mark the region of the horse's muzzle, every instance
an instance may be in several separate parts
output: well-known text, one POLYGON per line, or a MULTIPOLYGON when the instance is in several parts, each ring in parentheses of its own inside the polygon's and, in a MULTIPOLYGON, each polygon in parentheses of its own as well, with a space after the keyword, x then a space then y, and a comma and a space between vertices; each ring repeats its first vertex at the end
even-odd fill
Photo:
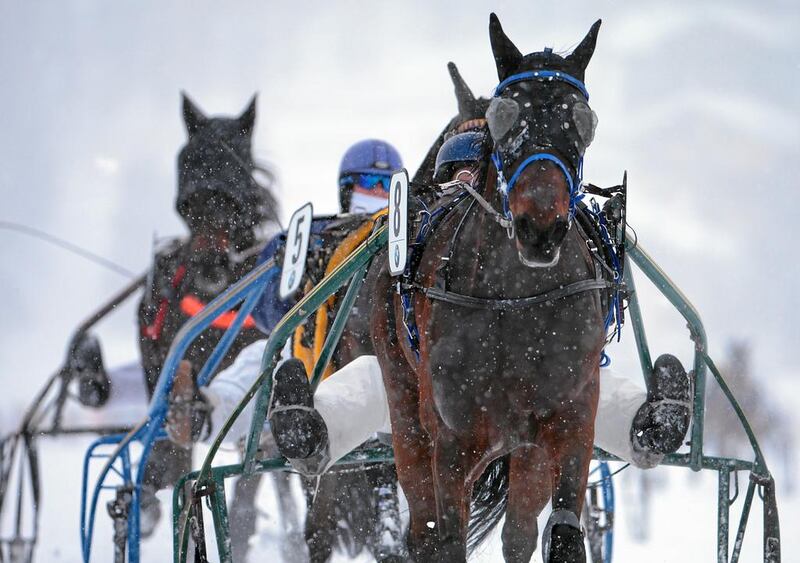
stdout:
POLYGON ((542 230, 538 228, 530 217, 523 215, 514 219, 514 224, 516 236, 516 244, 520 260, 526 267, 552 267, 558 262, 560 251, 560 246, 568 230, 569 226, 567 219, 558 218, 548 227, 542 230))

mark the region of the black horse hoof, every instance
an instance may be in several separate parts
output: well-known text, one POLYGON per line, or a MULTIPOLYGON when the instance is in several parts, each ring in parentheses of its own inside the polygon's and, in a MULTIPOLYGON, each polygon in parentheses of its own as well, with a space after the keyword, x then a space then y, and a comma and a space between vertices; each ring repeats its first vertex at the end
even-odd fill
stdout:
POLYGON ((141 490, 140 509, 140 535, 144 540, 152 536, 160 522, 162 513, 160 500, 155 495, 156 491, 151 487, 145 485, 141 490))
POLYGON ((681 445, 688 431, 691 418, 692 392, 692 381, 677 358, 665 353, 656 360, 651 380, 651 385, 646 403, 641 407, 634 418, 631 430, 631 439, 636 449, 655 454, 667 454, 675 452, 681 445))
POLYGON ((551 529, 548 563, 586 563, 586 557, 583 534, 578 528, 567 524, 556 524, 551 529))
POLYGON ((327 442, 327 428, 321 416, 313 407, 313 395, 303 363, 296 359, 290 359, 281 365, 274 375, 273 401, 270 410, 270 423, 273 436, 282 456, 292 459, 302 459, 311 457, 323 450, 327 442))

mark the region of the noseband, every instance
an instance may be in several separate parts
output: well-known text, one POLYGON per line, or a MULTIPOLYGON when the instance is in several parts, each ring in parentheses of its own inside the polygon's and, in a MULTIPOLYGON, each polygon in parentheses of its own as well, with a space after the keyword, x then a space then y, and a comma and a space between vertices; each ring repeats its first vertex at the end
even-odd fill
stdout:
MULTIPOLYGON (((548 161, 554 163, 562 172, 568 183, 570 200, 569 205, 568 223, 571 225, 575 215, 577 203, 583 198, 582 173, 583 163, 583 156, 579 158, 575 167, 575 175, 571 174, 568 167, 560 157, 553 153, 543 151, 534 153, 527 157, 513 172, 510 179, 506 180, 503 168, 502 160, 499 150, 495 149, 492 154, 491 159, 497 171, 499 191, 502 197, 503 211, 508 221, 513 221, 513 216, 510 209, 509 202, 510 194, 524 169, 535 161, 548 161)), ((589 95, 583 82, 570 75, 560 71, 544 70, 517 73, 503 80, 495 89, 493 98, 498 98, 509 85, 525 81, 556 80, 567 84, 578 90, 588 102, 589 95)))

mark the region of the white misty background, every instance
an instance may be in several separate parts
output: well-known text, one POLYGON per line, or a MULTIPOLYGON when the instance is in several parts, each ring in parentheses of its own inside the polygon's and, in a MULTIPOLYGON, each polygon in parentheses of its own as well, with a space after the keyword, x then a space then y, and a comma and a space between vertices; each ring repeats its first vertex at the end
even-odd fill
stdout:
MULTIPOLYGON (((383 137, 397 146, 412 171, 456 106, 445 64, 453 59, 476 94, 487 94, 497 81, 487 33, 489 2, 440 3, 310 2, 299 8, 276 2, 129 2, 1 3, 0 4, 0 219, 24 223, 68 239, 138 272, 149 266, 153 236, 181 235, 186 231, 173 210, 176 153, 186 138, 178 107, 182 88, 209 114, 239 114, 255 91, 259 93, 254 148, 257 157, 276 166, 283 217, 309 199, 318 213, 335 211, 337 162, 348 145, 362 137, 383 137)), ((584 165, 587 182, 612 186, 629 172, 629 219, 644 246, 698 308, 707 326, 711 355, 721 360, 731 341, 749 342, 752 374, 771 399, 789 411, 797 401, 798 298, 797 195, 799 161, 800 11, 793 0, 765 3, 731 0, 705 3, 504 2, 498 13, 508 35, 524 53, 550 46, 561 52, 575 46, 597 17, 605 21, 585 80, 600 124, 584 165)), ((0 346, 0 430, 10 430, 47 376, 61 363, 68 335, 81 319, 126 282, 123 278, 37 241, 0 230, 0 307, 4 328, 0 346)), ((691 351, 683 321, 640 280, 653 352, 674 352, 687 364, 691 351)), ((134 310, 130 304, 100 327, 107 366, 137 357, 134 310)), ((639 376, 628 348, 609 348, 619 367, 639 376)), ((796 511, 796 496, 786 501, 796 511)))

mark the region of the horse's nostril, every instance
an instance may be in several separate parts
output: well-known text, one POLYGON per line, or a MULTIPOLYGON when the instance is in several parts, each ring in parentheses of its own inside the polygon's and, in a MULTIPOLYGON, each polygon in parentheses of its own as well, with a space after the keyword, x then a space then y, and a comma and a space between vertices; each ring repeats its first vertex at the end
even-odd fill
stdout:
POLYGON ((519 238, 523 240, 529 240, 534 237, 535 227, 532 219, 526 216, 520 216, 515 219, 515 229, 519 238))
POLYGON ((558 244, 564 237, 569 227, 569 222, 565 219, 560 218, 555 221, 552 229, 550 239, 551 243, 558 244))

